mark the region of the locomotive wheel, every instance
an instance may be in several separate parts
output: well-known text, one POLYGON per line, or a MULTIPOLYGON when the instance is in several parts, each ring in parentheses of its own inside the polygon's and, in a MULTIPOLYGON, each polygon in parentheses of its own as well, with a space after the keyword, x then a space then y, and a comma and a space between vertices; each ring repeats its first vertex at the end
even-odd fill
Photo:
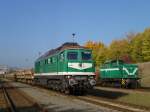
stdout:
POLYGON ((60 91, 62 93, 64 93, 65 90, 61 88, 60 91))
POLYGON ((70 92, 67 88, 64 92, 66 95, 70 94, 70 92))
POLYGON ((130 89, 134 89, 138 88, 138 82, 135 80, 130 80, 127 84, 126 82, 126 87, 130 89))

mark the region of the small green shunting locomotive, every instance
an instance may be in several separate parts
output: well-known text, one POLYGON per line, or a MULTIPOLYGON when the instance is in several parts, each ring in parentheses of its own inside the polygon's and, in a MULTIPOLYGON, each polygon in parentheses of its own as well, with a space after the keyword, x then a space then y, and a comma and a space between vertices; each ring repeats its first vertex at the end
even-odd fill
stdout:
POLYGON ((137 88, 139 84, 138 66, 139 65, 133 64, 128 64, 121 60, 111 60, 113 61, 108 61, 103 64, 100 68, 100 81, 101 85, 106 86, 115 86, 125 88, 137 88))

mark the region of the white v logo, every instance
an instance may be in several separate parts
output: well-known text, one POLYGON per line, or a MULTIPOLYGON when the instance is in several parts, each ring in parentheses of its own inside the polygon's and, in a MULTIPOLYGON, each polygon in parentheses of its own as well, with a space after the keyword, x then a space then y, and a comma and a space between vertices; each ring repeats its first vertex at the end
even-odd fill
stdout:
POLYGON ((131 73, 129 72, 127 68, 123 67, 123 71, 124 69, 125 71, 128 75, 134 75, 138 69, 139 68, 135 68, 133 72, 131 73))

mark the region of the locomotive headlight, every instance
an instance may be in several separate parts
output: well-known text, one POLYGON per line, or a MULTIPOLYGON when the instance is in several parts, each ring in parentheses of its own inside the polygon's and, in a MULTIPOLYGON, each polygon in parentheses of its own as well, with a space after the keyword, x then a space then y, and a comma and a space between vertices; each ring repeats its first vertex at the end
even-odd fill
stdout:
POLYGON ((68 79, 72 77, 70 76, 66 76, 67 79, 68 77, 68 79))
POLYGON ((91 86, 95 86, 96 85, 96 81, 93 79, 89 79, 89 82, 91 86))

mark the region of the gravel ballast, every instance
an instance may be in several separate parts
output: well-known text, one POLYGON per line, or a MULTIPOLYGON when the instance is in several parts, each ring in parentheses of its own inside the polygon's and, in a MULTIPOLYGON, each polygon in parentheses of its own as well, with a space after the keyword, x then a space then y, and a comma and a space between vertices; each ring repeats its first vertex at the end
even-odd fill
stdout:
POLYGON ((51 91, 52 90, 36 87, 29 85, 26 84, 13 82, 12 84, 15 86, 16 86, 22 91, 30 96, 39 103, 43 107, 50 112, 119 112, 116 110, 109 109, 105 107, 97 106, 93 104, 88 103, 84 101, 82 101, 70 96, 58 94, 57 92, 51 91))

